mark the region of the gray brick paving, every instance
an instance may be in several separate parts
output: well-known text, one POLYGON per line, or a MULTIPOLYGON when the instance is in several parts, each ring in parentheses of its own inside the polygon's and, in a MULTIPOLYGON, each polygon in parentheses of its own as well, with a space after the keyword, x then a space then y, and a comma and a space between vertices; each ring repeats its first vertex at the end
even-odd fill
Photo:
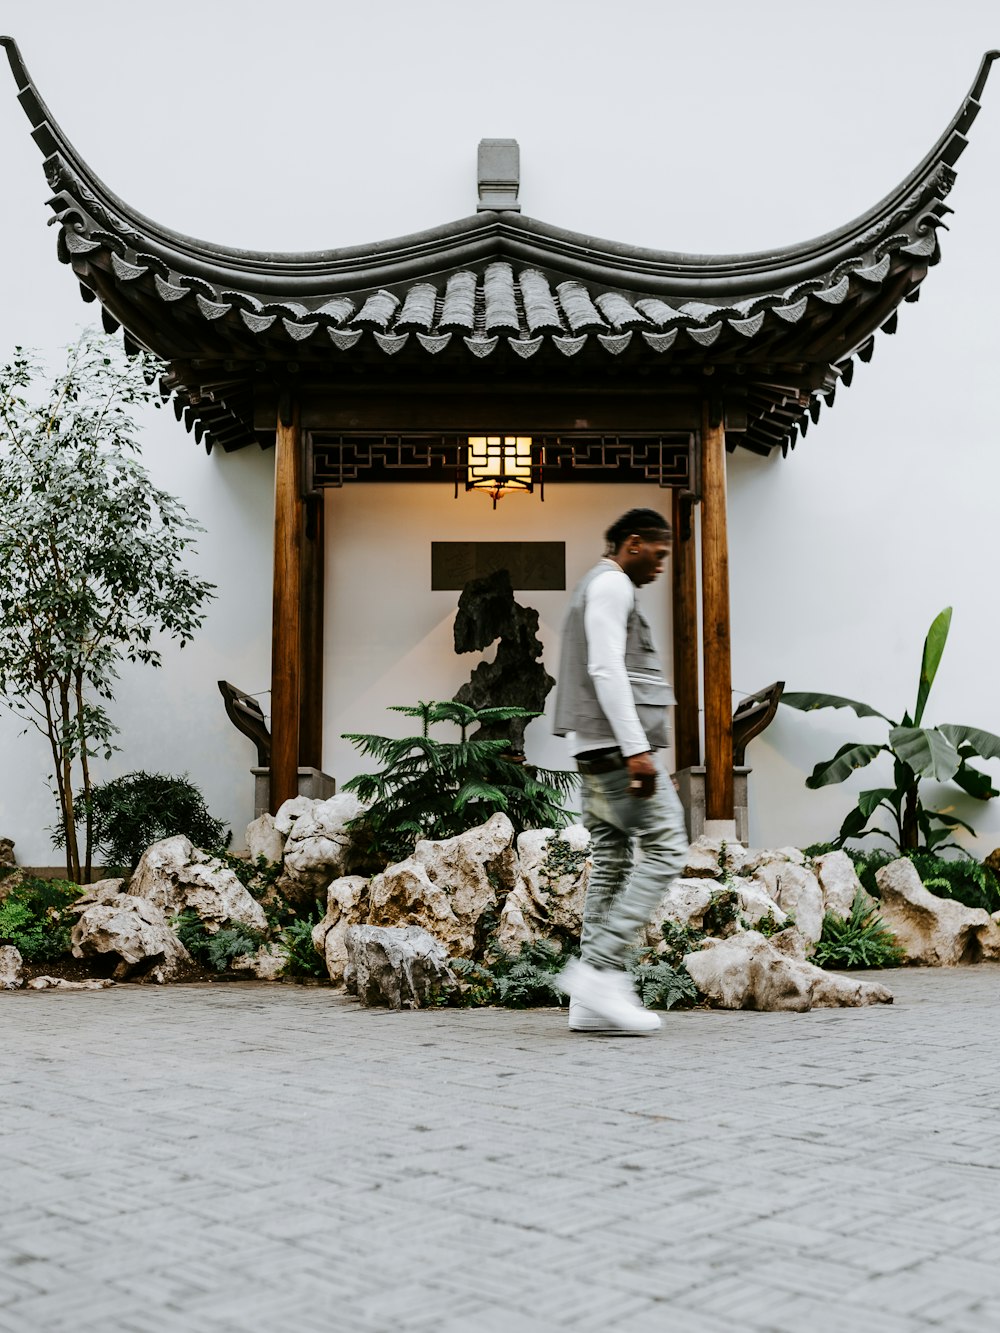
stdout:
POLYGON ((1000 1081, 996 1013, 1000 967, 890 973, 894 1007, 794 1015, 695 1012, 666 1015, 664 1031, 646 1042, 569 1036, 560 1011, 367 1012, 324 989, 249 984, 0 995, 0 1333, 470 1333, 606 1333, 911 1333, 932 1328, 962 1333, 1000 1328, 1000 1081))

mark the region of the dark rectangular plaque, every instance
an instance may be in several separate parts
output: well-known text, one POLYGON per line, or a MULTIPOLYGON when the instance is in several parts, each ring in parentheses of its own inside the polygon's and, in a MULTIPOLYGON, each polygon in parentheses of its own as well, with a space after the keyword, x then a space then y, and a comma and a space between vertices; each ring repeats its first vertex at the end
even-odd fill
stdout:
POLYGON ((470 579, 483 577, 503 568, 508 570, 514 590, 565 590, 565 542, 526 542, 432 542, 432 590, 461 590, 470 579))

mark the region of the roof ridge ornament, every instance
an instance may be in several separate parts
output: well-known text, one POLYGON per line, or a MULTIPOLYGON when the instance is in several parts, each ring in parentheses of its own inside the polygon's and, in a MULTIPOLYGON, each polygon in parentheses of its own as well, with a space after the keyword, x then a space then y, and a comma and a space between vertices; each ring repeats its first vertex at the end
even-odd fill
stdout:
POLYGON ((518 198, 520 171, 520 157, 518 140, 512 139, 484 139, 480 140, 478 147, 477 173, 478 195, 477 211, 520 212, 521 208, 518 198))

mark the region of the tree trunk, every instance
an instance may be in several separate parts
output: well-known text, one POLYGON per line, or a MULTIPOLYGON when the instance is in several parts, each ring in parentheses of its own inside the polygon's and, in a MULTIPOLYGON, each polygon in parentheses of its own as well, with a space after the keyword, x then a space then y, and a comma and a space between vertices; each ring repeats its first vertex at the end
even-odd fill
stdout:
POLYGON ((75 694, 79 731, 85 812, 85 859, 83 883, 90 884, 92 877, 92 826, 91 803, 91 780, 88 761, 87 740, 84 727, 84 707, 82 673, 78 669, 75 679, 75 694))
POLYGON ((919 840, 919 828, 917 820, 918 800, 918 785, 916 780, 912 785, 908 786, 905 793, 900 846, 902 853, 918 850, 919 840))

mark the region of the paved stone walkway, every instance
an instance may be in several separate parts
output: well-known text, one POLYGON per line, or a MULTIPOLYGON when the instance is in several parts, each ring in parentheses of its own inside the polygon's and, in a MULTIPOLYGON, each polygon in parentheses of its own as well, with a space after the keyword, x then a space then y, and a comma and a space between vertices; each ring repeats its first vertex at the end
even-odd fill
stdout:
POLYGON ((367 1012, 323 989, 249 984, 0 995, 0 1329, 5 1333, 384 1333, 546 1333, 554 1329, 670 1333, 778 1330, 794 1333, 903 1333, 931 1328, 968 1333, 1000 1328, 1000 1075, 997 1002, 1000 967, 887 973, 896 1006, 786 1016, 692 1011, 666 1016, 664 1033, 646 1041, 569 1036, 559 1011, 367 1012))

